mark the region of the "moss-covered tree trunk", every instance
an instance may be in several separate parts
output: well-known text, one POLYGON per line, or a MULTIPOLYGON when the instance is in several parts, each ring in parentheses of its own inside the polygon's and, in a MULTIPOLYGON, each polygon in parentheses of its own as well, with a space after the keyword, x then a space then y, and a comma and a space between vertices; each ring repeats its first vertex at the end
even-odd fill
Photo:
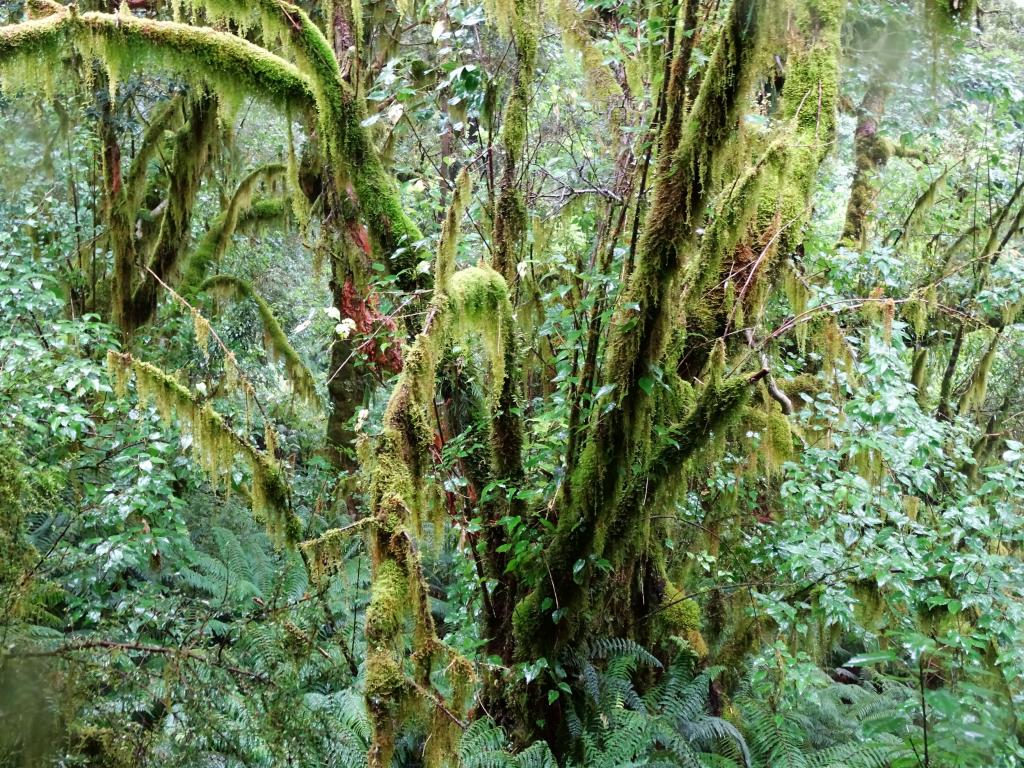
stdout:
MULTIPOLYGON (((625 288, 611 326, 604 379, 610 392, 595 413, 575 467, 570 467, 558 501, 557 531, 544 556, 548 575, 516 607, 515 636, 522 658, 557 658, 565 647, 579 641, 588 630, 621 637, 640 630, 638 619, 658 605, 665 594, 662 554, 651 538, 652 529, 642 501, 665 480, 674 462, 682 462, 736 411, 746 395, 746 380, 710 381, 704 393, 690 408, 677 408, 671 447, 654 439, 654 413, 661 396, 653 394, 652 383, 663 357, 677 306, 674 287, 681 269, 696 253, 695 236, 714 185, 719 156, 736 127, 740 106, 748 92, 764 8, 761 0, 737 0, 730 9, 693 110, 683 118, 667 121, 661 146, 673 149, 659 158, 652 205, 641 238, 636 267, 625 288)), ((675 67, 667 93, 670 116, 685 96, 685 79, 675 67)))

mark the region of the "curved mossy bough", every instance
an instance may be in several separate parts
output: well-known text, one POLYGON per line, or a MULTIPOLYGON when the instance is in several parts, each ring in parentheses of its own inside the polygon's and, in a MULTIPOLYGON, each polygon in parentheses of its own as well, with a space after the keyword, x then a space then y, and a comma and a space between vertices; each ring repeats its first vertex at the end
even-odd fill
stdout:
POLYGON ((402 208, 396 183, 384 167, 363 123, 366 108, 342 80, 337 61, 324 35, 301 8, 281 0, 260 0, 254 3, 237 0, 219 0, 191 5, 192 11, 202 9, 210 19, 233 18, 245 28, 258 22, 267 41, 284 42, 284 51, 295 59, 296 64, 236 35, 206 27, 142 18, 128 13, 85 13, 45 0, 33 0, 28 21, 0 28, 0 67, 8 87, 36 86, 52 74, 52 67, 39 67, 40 61, 61 62, 70 48, 104 64, 113 84, 129 72, 148 67, 172 71, 187 80, 211 85, 224 104, 237 104, 247 95, 272 103, 289 113, 313 113, 319 125, 324 155, 337 194, 343 194, 343 180, 350 180, 370 233, 394 274, 400 274, 410 288, 417 282, 415 266, 423 259, 422 234, 402 208))
POLYGON ((287 213, 287 206, 282 198, 269 197, 252 200, 259 182, 271 183, 284 177, 287 171, 286 165, 274 163, 259 167, 247 174, 239 183, 227 206, 213 221, 200 243, 187 257, 182 273, 180 293, 186 297, 197 291, 211 265, 220 261, 227 250, 236 231, 283 219, 287 213))
POLYGON ((118 396, 124 396, 129 378, 134 375, 140 404, 152 401, 165 423, 170 423, 175 416, 191 435, 193 456, 215 486, 221 483, 230 488, 230 472, 235 456, 240 457, 249 465, 251 477, 250 496, 253 512, 264 524, 272 541, 279 547, 292 547, 300 540, 302 527, 300 520, 291 509, 289 489, 282 470, 271 453, 264 453, 247 438, 240 435, 230 428, 219 413, 208 402, 203 402, 166 372, 129 354, 123 354, 110 350, 107 356, 107 365, 118 396))
POLYGON ((364 469, 371 475, 371 524, 332 531, 300 545, 315 582, 323 582, 343 564, 342 549, 346 531, 368 528, 373 567, 371 596, 364 626, 368 652, 365 694, 374 729, 369 764, 374 768, 389 766, 397 734, 405 721, 418 710, 417 703, 431 707, 431 749, 454 743, 458 721, 472 677, 471 666, 437 639, 414 534, 425 511, 424 478, 428 475, 433 434, 431 418, 438 364, 446 348, 457 338, 479 338, 490 367, 491 390, 488 399, 492 409, 499 408, 500 396, 517 355, 511 306, 504 278, 489 266, 480 265, 455 271, 454 260, 458 227, 470 195, 467 173, 461 173, 443 229, 435 267, 435 289, 422 329, 403 353, 404 365, 389 399, 376 452, 364 469), (430 686, 430 673, 439 657, 458 668, 449 676, 455 693, 445 702, 430 686), (408 624, 412 625, 412 654, 403 650, 408 624))
POLYGON ((267 301, 255 291, 250 283, 242 279, 231 275, 222 274, 209 277, 198 287, 200 292, 206 291, 238 300, 251 299, 255 304, 263 324, 265 341, 270 357, 275 360, 283 360, 286 374, 291 383, 296 396, 313 407, 320 407, 320 401, 315 381, 310 371, 289 341, 267 301))
POLYGON ((264 39, 275 45, 279 43, 294 61, 308 84, 315 104, 324 155, 328 166, 333 168, 334 195, 344 196, 343 181, 349 180, 358 200, 360 211, 377 246, 387 260, 392 273, 398 275, 402 289, 421 287, 422 273, 415 268, 426 256, 421 244, 423 234, 403 210, 395 182, 384 167, 367 131, 362 124, 366 117, 365 106, 343 79, 337 59, 327 38, 302 8, 284 0, 183 0, 191 12, 203 11, 209 19, 234 21, 243 29, 258 28, 264 39))

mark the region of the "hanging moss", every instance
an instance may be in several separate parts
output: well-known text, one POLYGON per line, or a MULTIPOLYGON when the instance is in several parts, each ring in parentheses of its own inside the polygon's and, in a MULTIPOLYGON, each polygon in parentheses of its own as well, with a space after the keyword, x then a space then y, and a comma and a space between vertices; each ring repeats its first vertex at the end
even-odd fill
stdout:
POLYGON ((453 189, 453 196, 443 223, 438 252, 435 262, 435 289, 448 293, 451 276, 454 270, 459 228, 469 202, 472 189, 470 178, 467 169, 463 169, 456 179, 453 189))
POLYGON ((232 275, 215 275, 205 280, 199 287, 199 291, 211 291, 230 296, 238 300, 250 299, 255 303, 264 327, 264 334, 268 350, 272 358, 283 360, 286 373, 297 396, 312 407, 320 408, 320 400, 315 381, 308 368, 289 341, 266 300, 256 292, 248 282, 232 275))
POLYGON ((201 403, 191 392, 162 370, 128 355, 109 350, 106 363, 117 388, 123 391, 127 377, 134 374, 140 406, 152 401, 165 423, 171 423, 174 417, 191 433, 193 456, 214 485, 230 486, 230 474, 234 458, 239 455, 248 463, 251 475, 251 495, 253 511, 264 523, 272 540, 279 546, 291 546, 297 543, 301 534, 301 522, 290 508, 289 493, 282 471, 273 458, 264 454, 249 441, 229 428, 220 414, 207 403, 201 403))
POLYGON ((339 572, 346 564, 346 546, 352 536, 372 526, 375 522, 373 518, 368 517, 342 528, 329 530, 317 538, 302 542, 300 549, 312 583, 319 588, 326 587, 331 576, 339 572))
POLYGON ((961 414, 965 414, 984 405, 987 389, 987 385, 992 365, 995 359, 997 347, 1002 333, 997 332, 993 337, 981 359, 975 368, 959 401, 957 412, 961 414))
POLYGON ((151 160, 159 156, 171 131, 179 130, 184 118, 183 108, 183 98, 179 95, 175 95, 155 108, 134 156, 123 186, 123 204, 129 217, 133 219, 141 204, 146 192, 151 160))
POLYGON ((792 432, 789 421, 782 412, 778 403, 765 396, 762 402, 748 407, 739 422, 738 431, 747 434, 752 434, 754 440, 740 440, 750 446, 748 472, 763 474, 769 477, 778 473, 784 463, 793 456, 792 432))
MULTIPOLYGON (((699 255, 685 267, 682 282, 682 314, 669 356, 670 365, 675 365, 681 357, 693 359, 696 366, 700 359, 695 348, 707 348, 707 342, 720 334, 725 316, 740 309, 736 301, 735 283, 729 276, 735 274, 746 276, 753 265, 748 263, 741 269, 736 268, 735 259, 725 260, 736 252, 761 201, 766 178, 777 175, 777 164, 782 161, 789 136, 771 143, 759 160, 743 172, 736 181, 725 189, 717 201, 713 220, 701 238, 699 255)), ((730 327, 741 327, 742 319, 734 314, 730 327)), ((756 256, 750 248, 744 248, 752 259, 756 256)))
POLYGON ((415 268, 423 260, 422 235, 402 206, 393 177, 384 168, 367 131, 362 125, 366 115, 362 100, 356 97, 342 79, 340 69, 330 44, 320 29, 301 8, 283 0, 259 0, 255 3, 238 0, 196 0, 193 7, 203 9, 214 18, 231 18, 243 24, 253 24, 257 19, 267 42, 279 42, 295 59, 313 94, 320 128, 321 145, 335 185, 334 194, 343 195, 342 181, 350 179, 359 202, 360 212, 367 224, 378 249, 388 261, 392 273, 399 275, 401 288, 408 290, 419 286, 424 277, 415 268))
POLYGON ((943 189, 950 169, 946 167, 928 186, 925 191, 918 197, 905 221, 901 232, 897 240, 909 238, 916 233, 924 216, 934 205, 938 196, 943 189))
POLYGON ((919 406, 923 408, 927 400, 927 388, 929 351, 928 347, 921 347, 914 356, 912 368, 911 381, 916 391, 915 398, 919 406))
POLYGON ((453 275, 450 285, 451 309, 456 332, 465 338, 470 334, 481 334, 491 371, 492 389, 491 402, 495 405, 506 377, 506 343, 514 328, 508 288, 503 277, 488 266, 480 265, 461 270, 453 275))
POLYGON ((211 265, 219 262, 227 250, 236 231, 240 225, 249 226, 278 219, 285 215, 284 207, 279 199, 269 198, 257 201, 257 205, 252 205, 252 196, 261 181, 271 182, 285 173, 285 165, 273 164, 254 170, 241 181, 225 210, 214 220, 201 242, 185 260, 179 292, 186 297, 197 291, 211 265))
POLYGON ((406 613, 408 578, 395 561, 384 561, 376 570, 373 576, 370 602, 367 608, 364 632, 368 643, 375 645, 380 642, 391 641, 401 633, 403 618, 406 613))
POLYGON ((528 109, 535 72, 540 20, 539 0, 515 0, 511 5, 510 29, 515 46, 517 59, 512 78, 512 87, 504 110, 502 130, 502 141, 504 152, 504 166, 493 217, 492 266, 512 285, 516 277, 516 253, 527 226, 527 213, 517 179, 519 165, 525 144, 528 127, 528 109))
POLYGON ((419 529, 425 516, 422 482, 430 470, 429 449, 433 442, 432 408, 435 395, 437 367, 454 329, 472 330, 493 341, 499 354, 490 354, 493 378, 499 383, 507 380, 502 367, 510 336, 502 331, 512 326, 508 293, 502 277, 488 267, 479 266, 454 272, 455 241, 468 196, 468 180, 460 178, 445 222, 435 264, 435 295, 428 308, 423 328, 403 353, 403 367, 385 409, 383 429, 374 458, 369 466, 371 509, 376 528, 370 544, 373 557, 373 594, 366 624, 367 642, 375 648, 368 663, 366 696, 375 732, 370 752, 371 765, 384 766, 390 758, 397 733, 403 723, 402 702, 409 698, 409 688, 401 674, 407 660, 415 668, 419 686, 429 682, 432 660, 442 646, 437 639, 413 533, 419 529), (413 653, 407 658, 403 648, 403 628, 408 618, 413 622, 413 653))
POLYGON ((977 0, 927 0, 925 5, 928 18, 935 32, 947 33, 963 29, 971 25, 977 9, 977 0))
POLYGON ((217 126, 217 99, 208 92, 202 91, 188 98, 187 121, 175 136, 173 156, 168 176, 166 203, 155 237, 139 246, 140 258, 148 257, 141 281, 132 289, 131 274, 137 266, 134 246, 126 252, 116 252, 115 289, 116 300, 114 315, 124 331, 130 334, 155 316, 164 283, 174 279, 190 239, 192 215, 206 167, 214 148, 217 126))
MULTIPOLYGON (((832 146, 835 134, 841 25, 844 5, 843 0, 806 0, 786 9, 786 15, 776 23, 787 25, 784 41, 787 46, 784 80, 776 122, 776 137, 766 146, 758 160, 724 191, 713 222, 702 239, 700 257, 694 261, 687 276, 684 309, 687 339, 685 348, 676 355, 686 362, 686 372, 693 373, 702 365, 710 340, 726 335, 730 330, 756 322, 769 292, 770 280, 776 275, 778 255, 787 256, 795 250, 810 212, 810 198, 820 164, 832 146)), ((802 291, 802 286, 792 283, 787 273, 787 286, 802 291)), ((793 309, 799 314, 803 302, 797 299, 793 309)), ((737 142, 733 156, 744 154, 737 142)), ((804 334, 807 328, 799 327, 798 335, 804 334)))
POLYGON ((308 82, 294 65, 236 36, 210 29, 171 22, 151 20, 133 16, 87 13, 80 16, 68 15, 67 27, 85 53, 94 55, 111 70, 115 79, 141 67, 154 67, 171 70, 187 78, 197 75, 210 82, 229 102, 250 95, 282 104, 303 107, 309 104, 312 95, 308 82))
POLYGON ((61 12, 43 19, 6 27, 0 33, 0 67, 10 75, 25 71, 33 85, 50 68, 34 66, 42 58, 59 61, 69 40, 77 43, 85 55, 103 61, 115 83, 129 72, 147 65, 168 69, 190 80, 200 78, 213 84, 223 103, 236 104, 248 93, 301 111, 315 105, 323 147, 339 194, 343 179, 350 178, 374 241, 406 289, 417 287, 424 277, 414 268, 422 260, 421 233, 402 208, 394 181, 383 167, 362 122, 365 117, 364 106, 346 88, 327 39, 300 8, 279 0, 262 0, 255 5, 234 0, 219 0, 202 5, 211 18, 235 18, 245 29, 258 17, 268 41, 281 42, 298 63, 298 67, 237 36, 206 28, 140 18, 133 15, 61 12))

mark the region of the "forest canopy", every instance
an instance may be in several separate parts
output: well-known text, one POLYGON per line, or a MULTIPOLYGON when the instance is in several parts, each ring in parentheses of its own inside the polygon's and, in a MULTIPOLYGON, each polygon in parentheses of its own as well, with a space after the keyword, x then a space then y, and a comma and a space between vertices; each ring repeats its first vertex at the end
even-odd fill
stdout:
POLYGON ((0 29, 0 766, 560 768, 1013 768, 1024 759, 1024 347, 1024 4, 1016 0, 254 0, 8 0, 0 29))

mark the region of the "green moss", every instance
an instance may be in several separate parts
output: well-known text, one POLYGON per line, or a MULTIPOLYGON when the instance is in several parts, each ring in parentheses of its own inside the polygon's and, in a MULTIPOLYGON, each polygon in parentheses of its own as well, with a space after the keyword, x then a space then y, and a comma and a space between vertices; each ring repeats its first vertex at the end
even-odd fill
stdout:
MULTIPOLYGON (((403 209, 393 177, 385 170, 362 122, 366 116, 363 104, 343 81, 338 63, 329 42, 317 26, 301 8, 283 0, 259 0, 255 4, 265 39, 281 41, 296 60, 299 68, 308 81, 316 103, 322 146, 336 186, 335 193, 342 194, 341 181, 350 177, 359 201, 360 211, 379 250, 389 262, 392 273, 400 276, 400 285, 405 289, 417 288, 424 278, 415 268, 424 255, 421 249, 422 234, 403 209)), ((236 0, 207 0, 199 4, 215 15, 230 17, 239 20, 252 19, 254 12, 253 4, 236 0)))
POLYGON ((664 602, 665 608, 659 613, 660 621, 666 632, 682 636, 689 630, 700 629, 702 625, 699 605, 692 599, 684 599, 681 592, 673 585, 669 584, 666 588, 664 602))
POLYGON ((965 414, 984 405, 987 389, 987 385, 990 371, 995 358, 1001 333, 997 332, 993 337, 986 350, 971 375, 966 388, 961 397, 958 404, 958 413, 965 414))
POLYGON ((241 181, 225 210, 214 220, 201 242, 186 259, 179 292, 186 296, 198 290, 210 266, 219 261, 227 250, 239 225, 251 226, 257 223, 263 223, 282 218, 285 212, 280 200, 273 198, 260 199, 256 205, 252 205, 252 196, 259 182, 271 182, 285 174, 285 165, 272 164, 254 170, 241 181))
MULTIPOLYGON (((537 640, 541 635, 541 622, 545 620, 540 611, 540 598, 537 592, 532 592, 515 606, 513 613, 512 627, 517 646, 521 649, 531 649, 535 647, 537 640)), ((532 653, 523 653, 523 658, 533 658, 532 653)))
POLYGON ((539 27, 539 5, 537 0, 515 0, 510 21, 517 57, 511 92, 505 105, 502 129, 502 140, 504 152, 504 167, 493 217, 492 265, 512 285, 516 278, 517 250, 527 225, 527 215, 517 180, 518 168, 525 145, 528 128, 528 109, 535 72, 539 27))
POLYGON ((927 399, 928 362, 929 354, 929 347, 921 347, 914 356, 911 377, 911 381, 916 391, 915 399, 923 409, 927 399))
POLYGON ((701 632, 702 624, 700 608, 694 600, 685 598, 680 590, 673 583, 667 583, 661 609, 657 615, 655 633, 658 642, 664 643, 674 636, 686 640, 693 652, 702 657, 707 655, 708 651, 707 645, 701 632))
POLYGON ((374 573, 370 601, 367 608, 365 622, 365 635, 368 642, 374 644, 387 641, 399 635, 407 608, 408 595, 407 591, 408 581, 406 576, 395 561, 384 561, 374 573))
POLYGON ((281 469, 249 441, 229 428, 221 415, 207 403, 201 403, 191 392, 162 370, 128 355, 123 355, 110 350, 107 356, 107 365, 118 387, 122 388, 129 372, 134 373, 140 406, 152 401, 163 420, 169 424, 176 416, 183 428, 191 432, 193 456, 214 485, 229 484, 233 459, 240 454, 248 463, 251 474, 251 496, 254 515, 263 521, 272 540, 278 545, 289 546, 296 544, 301 536, 301 522, 290 508, 289 491, 281 469))
POLYGON ((312 582, 319 587, 325 587, 330 576, 342 570, 346 566, 347 543, 353 535, 375 525, 376 521, 369 516, 342 528, 332 529, 316 538, 302 542, 300 549, 312 582))
MULTIPOLYGON (((587 82, 587 95, 593 102, 604 110, 621 110, 624 94, 614 74, 604 60, 604 56, 591 38, 586 25, 588 20, 576 9, 576 4, 568 0, 557 0, 557 16, 558 26, 562 33, 562 39, 567 48, 577 51, 581 55, 583 72, 587 82)), ((612 112, 613 131, 617 115, 612 112)), ((642 91, 642 87, 636 91, 639 95, 642 91)))
POLYGON ((0 590, 5 596, 5 613, 10 618, 18 618, 31 610, 30 600, 32 595, 32 567, 37 558, 37 553, 28 539, 26 528, 27 515, 35 506, 34 492, 26 478, 26 473, 21 457, 14 447, 7 444, 6 439, 0 438, 0 590))
POLYGON ((927 0, 926 5, 927 15, 934 30, 941 33, 948 33, 966 28, 970 26, 977 10, 977 0, 927 0))
POLYGON ((125 209, 126 217, 133 220, 146 192, 151 160, 159 156, 171 131, 179 130, 184 118, 182 97, 178 94, 164 102, 155 109, 133 159, 124 183, 121 204, 125 209))
POLYGON ((753 441, 746 441, 749 445, 748 468, 749 473, 760 472, 768 476, 778 473, 784 463, 792 457, 793 453, 792 431, 788 420, 777 403, 765 394, 763 402, 747 407, 738 423, 736 431, 742 433, 741 440, 751 433, 756 437, 753 441))
POLYGON ((115 240, 115 297, 114 316, 128 335, 155 316, 164 282, 173 280, 190 238, 192 213, 203 177, 214 146, 217 126, 217 99, 204 89, 187 100, 187 122, 175 135, 173 156, 168 173, 167 203, 154 236, 147 237, 136 247, 134 228, 135 211, 125 211, 118 205, 119 215, 111 215, 112 227, 118 234, 115 240), (132 288, 132 279, 138 261, 147 258, 146 272, 152 273, 132 288))
MULTIPOLYGON (((403 287, 411 288, 423 279, 414 268, 423 258, 420 249, 421 233, 402 208, 393 178, 385 171, 361 122, 366 115, 360 102, 346 89, 327 39, 299 7, 277 0, 260 0, 258 11, 268 37, 278 36, 299 63, 298 67, 235 35, 207 28, 123 15, 88 13, 78 16, 65 11, 43 19, 5 27, 0 34, 0 66, 8 72, 31 70, 30 64, 43 57, 59 61, 69 37, 88 55, 104 62, 114 83, 127 73, 149 65, 170 70, 190 79, 198 77, 213 84, 224 103, 238 103, 246 94, 302 110, 316 105, 326 155, 336 183, 351 176, 361 209, 378 247, 391 262, 393 271, 402 275, 403 287)), ((213 19, 228 16, 239 19, 244 25, 253 23, 253 5, 226 0, 204 6, 213 19)))
POLYGON ((41 82, 48 91, 52 91, 52 81, 49 76, 53 66, 39 67, 40 62, 60 63, 65 51, 64 46, 70 31, 69 15, 65 12, 17 24, 0 27, 0 71, 3 75, 3 87, 8 92, 38 86, 41 82))
POLYGON ((239 300, 250 299, 255 303, 263 324, 266 343, 272 358, 283 360, 286 374, 292 384, 294 393, 308 404, 316 408, 320 408, 320 400, 315 381, 310 371, 289 341, 266 300, 256 292, 248 282, 232 275, 213 275, 200 284, 199 291, 212 291, 233 296, 239 300))
POLYGON ((130 16, 95 13, 88 13, 69 18, 68 27, 84 53, 96 56, 110 69, 114 78, 146 66, 168 69, 188 78, 197 75, 210 82, 230 101, 244 94, 286 105, 307 106, 313 94, 308 82, 294 65, 239 37, 207 28, 130 16))
POLYGON ((369 763, 372 768, 390 768, 396 735, 398 714, 406 694, 406 680, 401 668, 389 652, 373 648, 368 654, 366 666, 365 697, 370 711, 373 730, 373 739, 369 754, 369 763))
POLYGON ((459 174, 454 185, 452 199, 443 223, 437 256, 435 260, 435 290, 446 293, 450 292, 450 281, 454 270, 459 228, 471 195, 471 183, 467 169, 463 169, 459 174))

